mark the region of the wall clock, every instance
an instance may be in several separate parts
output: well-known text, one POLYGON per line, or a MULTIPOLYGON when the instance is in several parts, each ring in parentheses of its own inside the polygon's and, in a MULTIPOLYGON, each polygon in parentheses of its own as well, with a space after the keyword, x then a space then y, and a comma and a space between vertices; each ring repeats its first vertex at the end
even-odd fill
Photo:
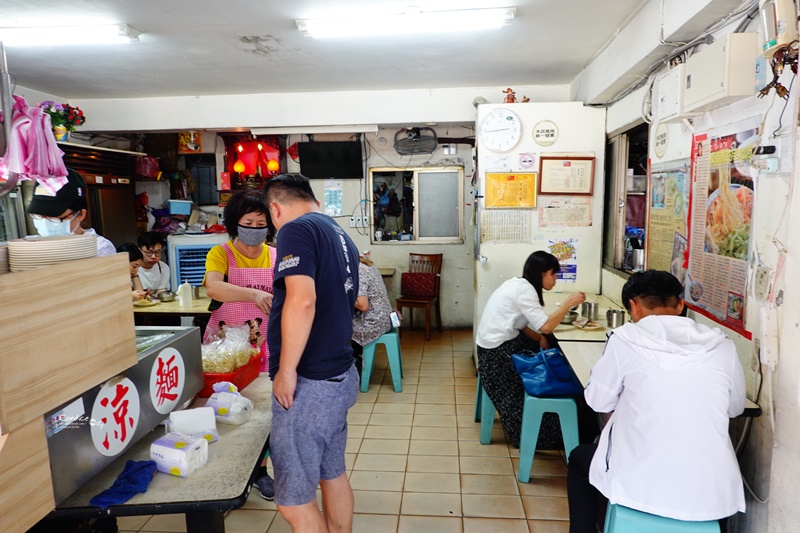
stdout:
POLYGON ((497 108, 484 117, 478 127, 480 138, 485 147, 493 151, 500 152, 505 152, 512 149, 519 141, 521 137, 521 123, 519 117, 513 112, 504 108, 497 108))

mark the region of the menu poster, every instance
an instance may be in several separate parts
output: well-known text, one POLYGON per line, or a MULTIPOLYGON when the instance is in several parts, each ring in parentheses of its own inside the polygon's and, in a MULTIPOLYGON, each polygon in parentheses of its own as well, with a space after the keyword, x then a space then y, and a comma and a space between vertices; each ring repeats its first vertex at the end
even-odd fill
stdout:
POLYGON ((751 334, 745 329, 744 318, 745 292, 748 273, 748 261, 751 239, 750 232, 754 195, 754 185, 751 173, 750 160, 758 141, 758 119, 751 119, 746 123, 717 129, 693 137, 689 271, 686 278, 687 302, 691 308, 751 339, 751 334))
POLYGON ((554 239, 550 238, 547 246, 550 253, 554 255, 559 261, 560 271, 555 275, 558 281, 564 283, 577 283, 577 267, 578 259, 577 254, 578 242, 578 238, 554 239))
POLYGON ((542 196, 539 201, 540 227, 567 227, 588 226, 592 226, 592 198, 588 197, 570 197, 542 196))
POLYGON ((689 159, 665 164, 651 170, 649 191, 650 195, 646 236, 647 242, 645 247, 648 254, 647 262, 648 268, 672 272, 684 285, 688 256, 688 211, 691 180, 689 159))

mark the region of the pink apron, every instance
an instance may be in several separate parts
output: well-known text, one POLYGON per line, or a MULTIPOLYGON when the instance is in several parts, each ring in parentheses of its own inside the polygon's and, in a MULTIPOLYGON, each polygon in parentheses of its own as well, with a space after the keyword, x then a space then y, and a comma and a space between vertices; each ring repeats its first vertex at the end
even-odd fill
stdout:
MULTIPOLYGON (((261 351, 260 364, 260 372, 267 372, 269 353, 266 340, 268 318, 254 302, 226 302, 218 309, 212 312, 204 336, 204 343, 212 342, 217 336, 220 321, 224 321, 226 325, 241 325, 257 319, 261 319, 258 329, 260 336, 254 343, 261 351)), ((235 256, 228 243, 222 245, 226 252, 228 260, 228 267, 227 282, 240 287, 255 288, 273 294, 273 269, 276 259, 276 252, 274 247, 268 247, 271 268, 240 268, 236 266, 235 256)), ((257 321, 250 326, 254 327, 257 321)))

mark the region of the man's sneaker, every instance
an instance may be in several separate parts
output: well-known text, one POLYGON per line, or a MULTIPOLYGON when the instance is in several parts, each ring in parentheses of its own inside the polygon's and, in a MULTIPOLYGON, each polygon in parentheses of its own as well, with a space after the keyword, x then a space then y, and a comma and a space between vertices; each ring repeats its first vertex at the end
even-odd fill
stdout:
POLYGON ((274 481, 269 475, 265 475, 258 479, 255 484, 259 491, 261 497, 268 501, 273 501, 275 495, 274 490, 274 481))

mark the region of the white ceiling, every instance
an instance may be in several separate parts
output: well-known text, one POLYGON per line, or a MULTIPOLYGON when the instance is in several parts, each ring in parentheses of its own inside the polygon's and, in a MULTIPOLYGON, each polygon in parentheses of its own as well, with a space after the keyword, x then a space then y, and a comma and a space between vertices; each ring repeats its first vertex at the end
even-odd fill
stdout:
POLYGON ((6 48, 8 67, 18 85, 68 99, 149 97, 154 96, 206 95, 460 87, 569 84, 645 0, 135 0, 0 0, 0 26, 105 23, 126 23, 143 33, 138 43, 114 46, 6 48), (404 37, 318 40, 305 37, 296 29, 295 19, 342 15, 357 8, 399 12, 413 4, 424 10, 517 6, 516 19, 505 28, 483 32, 404 37))

